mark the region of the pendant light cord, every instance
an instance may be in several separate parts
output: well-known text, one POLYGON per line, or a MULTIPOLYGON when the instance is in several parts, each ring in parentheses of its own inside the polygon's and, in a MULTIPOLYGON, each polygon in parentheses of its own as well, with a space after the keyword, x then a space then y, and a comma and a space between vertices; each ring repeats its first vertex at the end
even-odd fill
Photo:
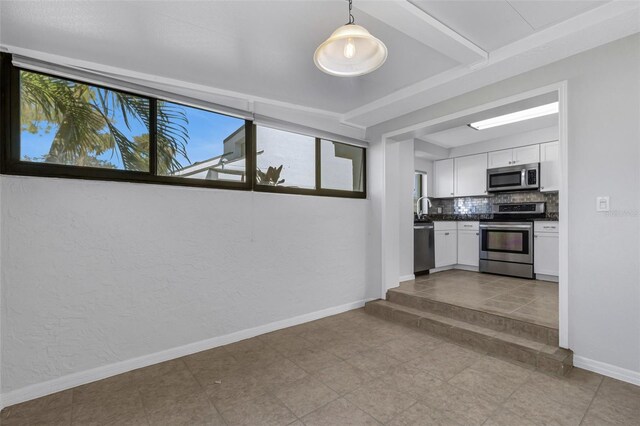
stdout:
POLYGON ((355 23, 355 19, 353 15, 352 14, 352 0, 348 0, 349 6, 349 19, 348 24, 353 24, 355 23))

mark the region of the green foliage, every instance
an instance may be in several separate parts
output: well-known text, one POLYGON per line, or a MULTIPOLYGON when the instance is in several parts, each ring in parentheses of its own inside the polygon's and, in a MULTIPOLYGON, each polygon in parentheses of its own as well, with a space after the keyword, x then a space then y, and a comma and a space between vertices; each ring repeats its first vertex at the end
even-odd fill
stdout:
MULTIPOLYGON (((119 156, 126 170, 149 170, 149 135, 145 134, 132 137, 125 135, 126 130, 116 120, 117 115, 130 132, 135 122, 149 129, 149 101, 145 98, 130 95, 31 72, 21 72, 21 130, 34 134, 56 132, 48 154, 42 159, 46 162, 74 165, 87 165, 99 167, 115 167, 114 165, 97 157, 110 152, 114 156, 119 156)), ((184 110, 177 105, 158 101, 158 169, 167 172, 179 169, 181 165, 176 158, 176 153, 186 157, 186 146, 188 142, 187 118, 184 110)))

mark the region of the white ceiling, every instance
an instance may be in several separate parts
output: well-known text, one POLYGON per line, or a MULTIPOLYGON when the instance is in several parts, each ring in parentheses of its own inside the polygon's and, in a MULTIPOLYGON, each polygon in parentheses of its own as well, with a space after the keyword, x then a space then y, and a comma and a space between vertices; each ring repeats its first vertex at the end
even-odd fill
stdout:
MULTIPOLYGON (((355 78, 342 78, 326 75, 315 68, 312 58, 315 48, 336 28, 346 22, 347 3, 343 0, 233 1, 206 1, 0 1, 0 47, 19 54, 82 67, 124 76, 134 75, 136 79, 172 86, 171 91, 188 84, 192 94, 198 91, 219 94, 218 103, 225 104, 242 99, 251 111, 266 111, 275 118, 318 126, 312 117, 322 117, 327 130, 363 138, 367 127, 390 119, 455 94, 439 93, 437 97, 420 95, 457 79, 530 51, 527 67, 532 68, 559 56, 565 56, 625 34, 630 29, 606 31, 573 47, 564 39, 608 20, 637 11, 637 2, 553 1, 494 1, 354 0, 355 19, 388 45, 389 57, 384 66, 371 74, 355 78)), ((513 72, 524 72, 522 62, 513 72)))
POLYGON ((451 148, 528 133, 536 130, 558 126, 558 114, 554 114, 482 130, 475 130, 467 124, 528 109, 558 101, 557 92, 551 92, 531 97, 496 107, 485 109, 447 121, 438 124, 426 129, 419 139, 444 148, 451 148))
POLYGON ((523 121, 506 125, 483 130, 476 130, 466 125, 459 126, 427 135, 421 139, 436 145, 446 148, 452 148, 471 144, 525 133, 540 129, 557 126, 558 122, 558 115, 555 114, 547 116, 523 121))
POLYGON ((472 41, 486 51, 491 51, 528 36, 541 29, 550 25, 564 20, 606 3, 606 1, 575 0, 571 1, 534 1, 518 0, 468 1, 462 0, 458 1, 410 0, 414 4, 427 13, 468 39, 472 41))

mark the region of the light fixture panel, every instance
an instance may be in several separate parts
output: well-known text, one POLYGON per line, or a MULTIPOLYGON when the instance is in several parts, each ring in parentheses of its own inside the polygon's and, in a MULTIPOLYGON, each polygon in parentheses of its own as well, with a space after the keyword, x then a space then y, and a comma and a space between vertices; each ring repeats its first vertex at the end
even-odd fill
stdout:
POLYGON ((518 122, 526 120, 540 117, 558 113, 559 109, 559 102, 554 102, 552 103, 507 114, 468 124, 468 126, 476 130, 482 130, 518 122))

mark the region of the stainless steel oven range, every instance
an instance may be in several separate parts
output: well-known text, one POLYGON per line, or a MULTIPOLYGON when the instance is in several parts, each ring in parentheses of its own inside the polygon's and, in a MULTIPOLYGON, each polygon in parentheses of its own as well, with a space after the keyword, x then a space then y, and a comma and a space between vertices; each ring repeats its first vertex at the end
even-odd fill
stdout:
POLYGON ((479 270, 482 272, 513 276, 531 279, 535 278, 533 265, 534 261, 533 228, 533 218, 545 216, 545 202, 533 202, 528 203, 497 204, 493 205, 493 219, 480 222, 480 255, 479 270))

